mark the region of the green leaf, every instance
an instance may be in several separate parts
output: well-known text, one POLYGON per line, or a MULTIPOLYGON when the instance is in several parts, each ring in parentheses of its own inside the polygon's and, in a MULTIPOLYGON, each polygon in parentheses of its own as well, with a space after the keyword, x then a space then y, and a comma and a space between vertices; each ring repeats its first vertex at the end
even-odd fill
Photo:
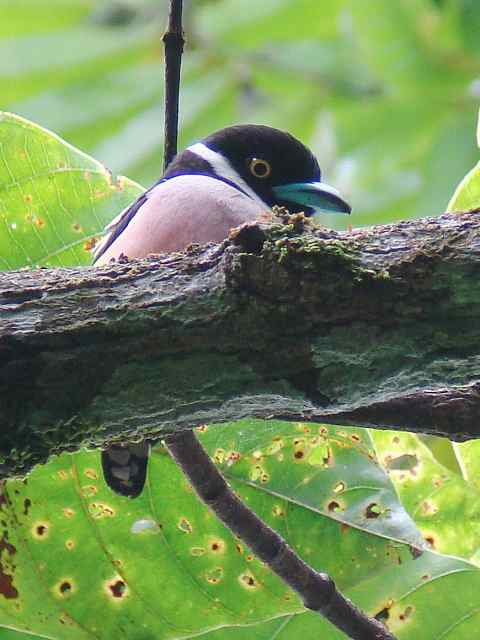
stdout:
POLYGON ((447 211, 451 212, 460 211, 468 211, 480 207, 480 161, 465 177, 458 186, 454 194, 447 207, 447 211))
MULTIPOLYGON (((284 640, 324 638, 339 640, 343 637, 318 615, 305 613, 297 598, 223 526, 197 498, 179 470, 162 448, 156 448, 150 460, 146 489, 135 501, 113 494, 103 480, 98 452, 83 451, 73 455, 65 454, 34 470, 26 481, 8 481, 0 504, 2 549, 0 591, 0 625, 61 640, 128 638, 132 640, 186 638, 203 633, 213 640, 266 640, 274 636, 284 640)), ((467 639, 480 585, 480 572, 472 565, 418 548, 418 535, 373 456, 368 431, 276 422, 245 421, 199 430, 199 436, 241 497, 271 525, 316 568, 329 571, 348 596, 370 613, 381 615, 402 640, 439 638, 451 626, 459 629, 458 640, 467 639), (445 607, 446 597, 455 603, 445 607), (405 542, 389 536, 393 533, 405 542)))
POLYGON ((3 113, 0 118, 0 268, 8 269, 39 265, 60 266, 87 264, 91 262, 90 250, 106 224, 120 211, 135 199, 142 190, 139 185, 123 177, 114 178, 105 167, 48 131, 15 115, 3 113))
POLYGON ((243 0, 241 12, 235 0, 225 0, 220 4, 207 6, 199 11, 198 20, 203 37, 212 39, 223 44, 234 45, 247 49, 256 47, 267 42, 276 42, 281 47, 286 40, 298 40, 301 32, 301 39, 313 38, 318 39, 331 37, 337 26, 337 22, 344 2, 337 0, 332 0, 327 3, 313 3, 309 0, 265 0, 261 3, 251 0, 243 0))
POLYGON ((428 447, 414 434, 385 431, 371 432, 378 456, 394 483, 401 501, 432 548, 442 553, 473 559, 479 546, 480 524, 478 520, 478 513, 480 509, 480 496, 475 488, 465 478, 439 462, 428 447))
MULTIPOLYGON (((368 431, 363 429, 347 429, 299 423, 295 425, 276 421, 248 421, 218 426, 199 436, 227 478, 246 483, 267 494, 284 497, 294 505, 300 505, 327 518, 324 532, 331 529, 330 546, 338 535, 338 554, 334 553, 328 563, 334 563, 334 558, 339 558, 346 552, 341 550, 348 537, 340 524, 395 540, 405 541, 411 544, 422 544, 422 540, 412 522, 399 503, 389 479, 376 461, 371 440, 368 431)), ((329 569, 336 575, 341 575, 344 567, 332 564, 329 569)), ((349 568, 350 579, 354 577, 355 571, 349 568)), ((356 537, 357 533, 349 531, 349 536, 356 537)), ((383 546, 383 540, 375 543, 383 546)))
MULTIPOLYGON (((462 179, 448 205, 447 211, 453 212, 458 211, 468 211, 480 207, 480 162, 462 179)), ((477 143, 480 148, 480 111, 477 127, 477 143)))
POLYGON ((475 489, 480 490, 480 440, 471 440, 463 443, 455 443, 454 445, 458 461, 463 472, 463 476, 475 489))
POLYGON ((391 94, 408 90, 413 83, 431 82, 439 72, 425 45, 422 41, 420 28, 422 18, 427 19, 432 10, 429 0, 411 0, 407 2, 392 2, 386 3, 381 0, 370 0, 367 8, 364 3, 360 3, 355 0, 349 0, 348 6, 353 18, 355 36, 359 40, 361 49, 370 66, 381 76, 391 94))
POLYGON ((59 638, 71 639, 127 637, 131 639, 188 637, 205 629, 227 624, 247 624, 300 608, 298 601, 261 563, 251 557, 188 489, 180 471, 165 453, 159 452, 152 456, 146 489, 139 499, 129 500, 113 494, 104 483, 98 453, 82 452, 72 456, 64 455, 33 471, 26 484, 9 481, 2 507, 3 543, 0 623, 59 638))
POLYGON ((446 5, 445 10, 449 15, 458 30, 465 47, 477 53, 480 51, 478 36, 480 25, 480 9, 477 0, 444 0, 446 5))
POLYGON ((89 3, 84 0, 16 0, 12 3, 8 0, 0 0, 0 37, 11 37, 31 33, 52 32, 75 24, 81 19, 86 17, 90 10, 89 3))
POLYGON ((436 460, 441 464, 452 472, 461 476, 462 476, 462 469, 459 463, 455 444, 445 437, 441 437, 430 435, 419 435, 420 441, 428 447, 436 460))

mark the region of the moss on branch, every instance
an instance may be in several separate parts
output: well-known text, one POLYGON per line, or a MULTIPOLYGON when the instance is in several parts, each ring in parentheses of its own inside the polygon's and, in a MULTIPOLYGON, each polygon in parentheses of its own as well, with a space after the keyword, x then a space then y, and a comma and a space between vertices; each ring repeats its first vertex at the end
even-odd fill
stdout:
POLYGON ((184 253, 98 268, 21 271, 0 274, 0 452, 3 475, 22 473, 55 452, 113 441, 155 437, 207 422, 224 422, 247 416, 324 421, 436 433, 459 439, 480 435, 480 212, 470 212, 340 233, 313 226, 300 215, 273 222, 251 224, 233 231, 228 241, 218 246, 194 247, 184 253))

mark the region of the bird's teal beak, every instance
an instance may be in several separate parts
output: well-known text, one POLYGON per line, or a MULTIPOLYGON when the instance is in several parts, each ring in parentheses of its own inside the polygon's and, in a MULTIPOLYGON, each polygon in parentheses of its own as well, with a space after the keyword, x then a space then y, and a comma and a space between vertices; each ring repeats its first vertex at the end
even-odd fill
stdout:
POLYGON ((273 191, 276 197, 283 201, 295 203, 297 205, 304 206, 317 213, 351 213, 351 207, 340 195, 336 189, 323 182, 307 182, 305 183, 292 183, 273 187, 273 191))

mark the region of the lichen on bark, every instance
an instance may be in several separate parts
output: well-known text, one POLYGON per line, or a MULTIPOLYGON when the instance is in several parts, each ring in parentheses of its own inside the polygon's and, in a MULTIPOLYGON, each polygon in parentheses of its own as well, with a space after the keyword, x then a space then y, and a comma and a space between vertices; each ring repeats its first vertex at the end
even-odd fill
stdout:
POLYGON ((247 416, 310 420, 438 433, 457 439, 479 436, 480 410, 480 214, 476 211, 461 215, 449 215, 340 233, 313 225, 300 216, 250 224, 233 231, 222 245, 190 248, 187 252, 98 268, 6 272, 0 275, 0 450, 2 475, 23 473, 52 454, 86 445, 99 446, 113 440, 137 440, 146 436, 154 438, 199 424, 230 421, 247 416))

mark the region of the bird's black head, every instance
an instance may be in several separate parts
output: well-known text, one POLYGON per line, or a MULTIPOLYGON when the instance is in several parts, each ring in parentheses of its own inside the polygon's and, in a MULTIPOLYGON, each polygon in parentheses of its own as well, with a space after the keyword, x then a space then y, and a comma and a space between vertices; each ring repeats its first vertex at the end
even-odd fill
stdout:
POLYGON ((273 191, 274 187, 280 186, 288 183, 317 182, 321 181, 321 173, 317 160, 310 150, 290 134, 271 127, 256 125, 236 125, 216 132, 205 139, 204 144, 225 157, 240 176, 268 205, 283 204, 273 191))
POLYGON ((270 207, 274 205, 285 206, 293 213, 302 211, 309 215, 317 211, 350 213, 350 207, 340 196, 336 190, 321 182, 321 172, 316 158, 308 148, 290 134, 268 126, 247 124, 231 126, 217 131, 177 156, 165 175, 166 178, 188 172, 214 175, 231 184, 251 197, 255 196, 270 207))

